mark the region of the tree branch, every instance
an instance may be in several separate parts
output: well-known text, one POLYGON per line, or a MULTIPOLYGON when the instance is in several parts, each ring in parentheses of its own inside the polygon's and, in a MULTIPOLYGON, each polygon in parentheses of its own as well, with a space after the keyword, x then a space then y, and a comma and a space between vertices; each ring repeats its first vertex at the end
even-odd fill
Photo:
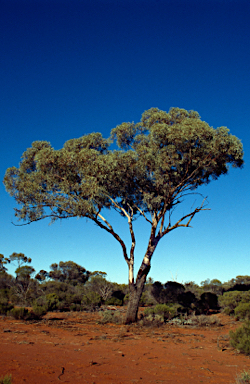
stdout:
POLYGON ((205 197, 200 207, 195 209, 195 210, 188 214, 184 216, 176 222, 172 227, 170 223, 169 223, 168 227, 162 232, 161 237, 168 233, 174 229, 180 227, 189 227, 192 220, 196 213, 206 210, 211 210, 208 208, 203 208, 204 203, 206 199, 205 197), (180 224, 187 218, 189 218, 188 222, 185 224, 180 224))
POLYGON ((120 237, 113 229, 113 228, 109 222, 99 213, 98 216, 102 221, 103 219, 104 223, 108 226, 106 226, 100 222, 97 218, 98 217, 88 217, 92 220, 101 228, 106 230, 108 232, 119 242, 121 246, 123 251, 123 255, 125 260, 129 267, 129 265, 130 261, 128 257, 126 247, 124 243, 120 237))

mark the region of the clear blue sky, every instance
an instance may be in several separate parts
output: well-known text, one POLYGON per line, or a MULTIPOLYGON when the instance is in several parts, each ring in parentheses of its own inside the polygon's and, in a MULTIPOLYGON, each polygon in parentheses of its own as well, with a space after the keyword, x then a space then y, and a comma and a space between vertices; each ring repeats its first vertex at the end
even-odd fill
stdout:
MULTIPOLYGON (((2 181, 6 168, 17 165, 23 152, 34 140, 48 140, 56 150, 61 148, 66 140, 96 131, 108 137, 111 129, 125 121, 138 121, 145 110, 154 106, 167 111, 171 106, 199 111, 200 117, 214 127, 227 126, 231 132, 242 140, 245 153, 245 165, 243 170, 230 170, 229 174, 203 188, 202 192, 208 196, 210 211, 200 213, 193 221, 193 229, 178 229, 165 237, 159 244, 152 261, 150 277, 163 282, 176 278, 179 282, 192 281, 199 283, 207 278, 215 278, 226 281, 240 274, 250 274, 250 188, 249 173, 250 51, 250 1, 210 0, 172 0, 0 0, 0 125, 1 129, 0 176, 2 181)), ((1 210, 0 252, 7 256, 15 252, 21 252, 32 258, 32 264, 36 270, 49 269, 49 265, 55 262, 72 260, 92 271, 99 270, 107 272, 109 280, 121 283, 127 283, 127 269, 119 244, 110 236, 85 219, 61 221, 49 226, 48 220, 21 227, 12 226, 14 201, 0 184, 1 210)), ((136 252, 136 268, 141 262, 149 235, 149 226, 141 220, 136 225, 137 247, 136 252)), ((112 214, 110 219, 123 238, 129 240, 127 222, 112 214)), ((191 207, 189 202, 179 213, 185 213, 191 207)))

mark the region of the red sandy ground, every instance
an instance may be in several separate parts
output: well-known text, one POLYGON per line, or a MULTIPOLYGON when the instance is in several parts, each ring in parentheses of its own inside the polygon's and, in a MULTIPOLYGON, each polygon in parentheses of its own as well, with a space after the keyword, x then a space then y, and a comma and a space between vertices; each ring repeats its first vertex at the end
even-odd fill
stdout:
POLYGON ((219 314, 223 326, 214 328, 181 327, 166 325, 159 328, 107 324, 103 325, 99 324, 100 314, 78 313, 49 313, 43 321, 30 323, 2 317, 0 321, 1 342, 0 347, 0 375, 12 374, 12 384, 26 383, 30 384, 65 383, 80 384, 87 383, 91 384, 156 383, 186 384, 207 383, 233 383, 237 373, 250 369, 250 359, 230 348, 228 334, 230 329, 234 329, 241 324, 226 316, 219 314))

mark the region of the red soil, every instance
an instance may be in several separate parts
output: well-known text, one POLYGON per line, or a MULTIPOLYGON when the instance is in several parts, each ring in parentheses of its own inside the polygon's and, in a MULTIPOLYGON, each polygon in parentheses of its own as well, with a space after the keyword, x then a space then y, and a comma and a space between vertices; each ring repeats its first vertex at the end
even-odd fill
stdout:
POLYGON ((234 329, 240 325, 227 316, 219 314, 223 326, 214 328, 196 328, 188 326, 184 327, 165 325, 159 328, 143 327, 136 325, 129 326, 108 324, 102 325, 97 323, 100 317, 98 313, 93 314, 83 313, 49 313, 43 321, 31 323, 0 317, 0 332, 1 336, 0 353, 0 376, 11 373, 13 384, 27 383, 31 384, 64 383, 80 384, 87 383, 91 384, 156 383, 182 384, 211 383, 234 383, 236 374, 250 368, 250 359, 234 350, 229 346, 228 335, 230 329, 234 329))

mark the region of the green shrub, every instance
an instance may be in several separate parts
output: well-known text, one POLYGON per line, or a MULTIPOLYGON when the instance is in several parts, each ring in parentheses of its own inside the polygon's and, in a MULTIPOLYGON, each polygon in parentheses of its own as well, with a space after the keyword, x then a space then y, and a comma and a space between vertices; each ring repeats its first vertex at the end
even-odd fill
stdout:
POLYGON ((237 319, 244 320, 249 320, 250 316, 250 303, 241 303, 235 308, 234 312, 237 319))
POLYGON ((33 311, 30 311, 24 307, 16 308, 11 309, 8 313, 8 315, 18 320, 39 320, 47 312, 46 308, 37 306, 34 306, 32 310, 33 311))
POLYGON ((34 319, 38 320, 42 318, 47 312, 47 306, 43 306, 35 305, 32 307, 32 314, 34 319))
POLYGON ((105 301, 105 305, 111 305, 118 306, 122 306, 123 304, 122 300, 119 299, 115 297, 111 297, 105 301))
POLYGON ((221 326, 221 322, 219 318, 216 317, 218 316, 209 316, 203 315, 200 315, 196 316, 192 316, 189 320, 190 325, 201 326, 199 327, 208 326, 221 326))
POLYGON ((179 305, 172 305, 162 304, 158 304, 154 307, 150 308, 146 308, 144 311, 144 316, 156 315, 160 315, 165 320, 171 319, 175 316, 177 315, 178 311, 179 305))
POLYGON ((154 307, 149 307, 145 308, 145 309, 143 313, 144 316, 154 315, 154 307))
POLYGON ((16 319, 21 320, 27 320, 29 317, 29 313, 28 309, 24 308, 25 307, 21 307, 19 308, 15 308, 11 309, 8 313, 8 315, 16 319))
POLYGON ((48 311, 52 311, 57 309, 59 302, 59 296, 58 298, 57 294, 53 293, 50 293, 46 295, 46 303, 48 311))
POLYGON ((130 295, 128 294, 130 293, 127 293, 124 298, 123 300, 123 304, 126 305, 128 304, 130 295))
POLYGON ((0 384, 11 384, 12 382, 12 375, 6 375, 3 377, 2 375, 0 378, 0 384))
POLYGON ((229 291, 231 292, 226 292, 221 296, 219 298, 219 303, 220 307, 224 310, 225 313, 229 315, 234 313, 235 308, 241 303, 246 303, 250 301, 250 291, 229 291))
POLYGON ((250 371, 243 371, 242 373, 237 375, 236 379, 235 384, 250 384, 250 371))
POLYGON ((83 296, 82 303, 83 308, 86 309, 90 310, 94 310, 101 305, 101 296, 95 292, 94 291, 90 291, 90 292, 83 296))
POLYGON ((232 347, 243 353, 247 355, 250 355, 250 321, 248 321, 245 323, 234 332, 230 330, 230 343, 232 347))
POLYGON ((80 304, 72 303, 69 308, 71 312, 72 311, 81 311, 81 309, 82 309, 80 304))
POLYGON ((121 324, 123 320, 122 317, 121 313, 119 311, 115 311, 107 310, 105 311, 100 313, 101 320, 98 323, 104 324, 109 323, 121 324))
POLYGON ((156 302, 156 301, 151 295, 149 291, 150 290, 147 290, 143 292, 139 303, 140 306, 154 305, 156 302))
POLYGON ((8 311, 10 311, 13 307, 13 305, 9 303, 8 304, 8 299, 6 298, 1 298, 0 303, 0 314, 2 315, 6 315, 8 311))
POLYGON ((159 304, 154 307, 154 313, 160 315, 164 316, 164 319, 170 319, 177 315, 177 306, 171 306, 164 304, 159 304))
POLYGON ((149 314, 143 317, 139 322, 139 323, 141 326, 158 327, 163 325, 164 323, 164 316, 162 315, 149 313, 149 314))

